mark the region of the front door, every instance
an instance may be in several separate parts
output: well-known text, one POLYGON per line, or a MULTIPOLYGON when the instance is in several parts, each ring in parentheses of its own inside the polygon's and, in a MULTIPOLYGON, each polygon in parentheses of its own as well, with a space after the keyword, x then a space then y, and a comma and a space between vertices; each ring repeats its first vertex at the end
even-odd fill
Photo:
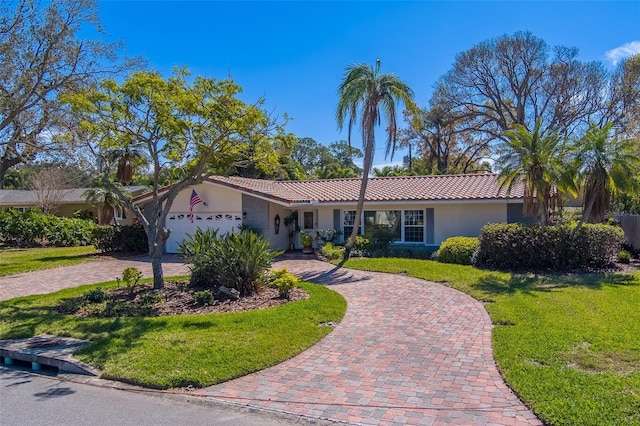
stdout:
POLYGON ((315 238, 315 232, 316 224, 315 211, 302 211, 301 214, 300 228, 301 232, 305 232, 311 235, 315 238))

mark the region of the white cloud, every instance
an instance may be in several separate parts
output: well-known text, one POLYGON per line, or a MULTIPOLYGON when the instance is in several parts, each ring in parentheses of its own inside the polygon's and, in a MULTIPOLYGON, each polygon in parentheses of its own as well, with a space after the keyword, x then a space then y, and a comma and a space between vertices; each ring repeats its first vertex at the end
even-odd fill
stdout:
POLYGON ((613 49, 606 52, 605 55, 612 63, 615 66, 621 60, 627 57, 640 53, 640 41, 633 41, 613 49))

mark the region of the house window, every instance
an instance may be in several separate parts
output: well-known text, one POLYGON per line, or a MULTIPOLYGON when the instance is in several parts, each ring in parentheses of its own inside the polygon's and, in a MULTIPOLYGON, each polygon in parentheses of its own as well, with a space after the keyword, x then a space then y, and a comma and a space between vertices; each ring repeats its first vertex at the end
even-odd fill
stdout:
POLYGON ((343 230, 344 234, 344 241, 348 240, 353 230, 354 222, 355 224, 356 211, 344 211, 343 230))
POLYGON ((313 212, 304 212, 303 215, 303 221, 304 229, 314 229, 314 216, 313 212))
POLYGON ((370 239, 378 240, 379 239, 383 239, 389 241, 401 241, 401 211, 385 210, 379 211, 364 211, 364 234, 370 239))
POLYGON ((405 242, 424 242, 424 210, 405 210, 404 213, 405 242))

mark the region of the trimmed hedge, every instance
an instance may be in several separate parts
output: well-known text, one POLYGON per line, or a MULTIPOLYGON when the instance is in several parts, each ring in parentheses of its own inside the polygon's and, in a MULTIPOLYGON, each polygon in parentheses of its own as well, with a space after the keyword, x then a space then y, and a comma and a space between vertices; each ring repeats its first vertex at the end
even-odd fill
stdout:
POLYGON ((112 225, 110 226, 101 226, 96 228, 93 233, 93 243, 96 248, 105 252, 139 252, 144 253, 148 252, 148 239, 143 227, 139 225, 112 225))
POLYGON ((0 213, 0 240, 7 245, 23 247, 34 246, 46 246, 69 247, 90 245, 92 241, 92 233, 97 226, 94 222, 89 220, 68 218, 51 215, 44 215, 41 211, 33 209, 23 212, 12 209, 0 213))
POLYGON ((585 224, 574 236, 575 224, 567 224, 552 226, 514 224, 489 224, 484 226, 479 237, 480 245, 475 262, 478 266, 501 269, 520 269, 531 270, 548 269, 560 271, 588 268, 605 268, 613 263, 624 241, 624 232, 620 227, 600 224, 585 224))
POLYGON ((440 262, 464 265, 471 265, 474 254, 479 249, 479 240, 475 237, 465 237, 460 236, 456 237, 451 237, 444 241, 438 250, 435 254, 436 259, 440 262))

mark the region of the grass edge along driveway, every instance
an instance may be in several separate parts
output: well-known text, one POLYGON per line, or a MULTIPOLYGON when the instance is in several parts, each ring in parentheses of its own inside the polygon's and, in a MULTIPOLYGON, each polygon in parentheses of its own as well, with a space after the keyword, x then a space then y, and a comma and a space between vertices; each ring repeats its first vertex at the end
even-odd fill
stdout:
POLYGON ((81 246, 77 247, 57 247, 35 248, 0 248, 0 277, 21 273, 72 265, 93 260, 89 255, 99 253, 99 251, 92 246, 81 246))
POLYGON ((115 286, 115 281, 66 289, 51 294, 23 297, 0 302, 0 339, 23 338, 45 333, 91 340, 93 344, 74 355, 79 359, 95 366, 102 371, 102 377, 159 389, 188 386, 205 387, 272 366, 296 355, 316 343, 331 331, 332 327, 320 327, 320 323, 339 322, 346 312, 346 301, 340 294, 323 286, 303 282, 299 286, 311 295, 308 299, 289 303, 273 308, 238 313, 130 318, 78 318, 74 316, 57 314, 53 309, 61 300, 79 296, 96 287, 107 288, 115 286))
POLYGON ((483 302, 493 321, 492 341, 495 360, 506 382, 545 423, 555 425, 640 425, 640 273, 543 275, 527 274, 523 275, 483 270, 468 266, 444 264, 432 261, 384 258, 380 259, 353 259, 346 262, 345 267, 380 272, 401 273, 446 285, 464 292, 483 302))

